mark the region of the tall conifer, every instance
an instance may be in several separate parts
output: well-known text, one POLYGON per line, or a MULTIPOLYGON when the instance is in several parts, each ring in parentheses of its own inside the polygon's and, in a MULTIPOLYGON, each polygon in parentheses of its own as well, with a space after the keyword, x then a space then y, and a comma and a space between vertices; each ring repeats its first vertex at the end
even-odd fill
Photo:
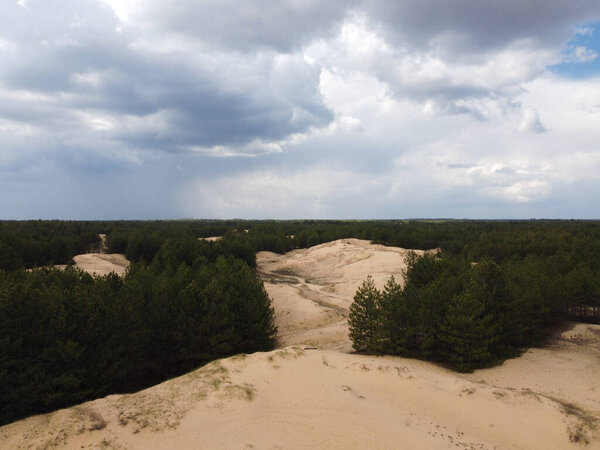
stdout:
POLYGON ((491 348, 496 339, 495 336, 497 332, 492 316, 485 313, 484 304, 476 298, 469 289, 462 293, 454 296, 451 301, 445 319, 440 326, 439 335, 443 355, 458 371, 471 372, 474 368, 481 367, 494 361, 494 357, 491 352, 491 348))
POLYGON ((379 318, 379 314, 381 295, 380 291, 376 288, 372 277, 368 276, 367 278, 358 289, 354 297, 354 300, 349 309, 349 334, 355 350, 371 352, 376 351, 378 347, 378 337, 380 333, 379 318))

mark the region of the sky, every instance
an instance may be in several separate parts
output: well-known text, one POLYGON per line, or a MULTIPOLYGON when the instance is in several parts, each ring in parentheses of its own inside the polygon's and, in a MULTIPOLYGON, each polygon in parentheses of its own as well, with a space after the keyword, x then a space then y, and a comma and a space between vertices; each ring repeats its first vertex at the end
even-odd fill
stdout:
POLYGON ((596 0, 326 0, 0 0, 0 219, 160 219, 193 218, 302 219, 485 218, 494 219, 537 218, 600 219, 600 2, 596 0))

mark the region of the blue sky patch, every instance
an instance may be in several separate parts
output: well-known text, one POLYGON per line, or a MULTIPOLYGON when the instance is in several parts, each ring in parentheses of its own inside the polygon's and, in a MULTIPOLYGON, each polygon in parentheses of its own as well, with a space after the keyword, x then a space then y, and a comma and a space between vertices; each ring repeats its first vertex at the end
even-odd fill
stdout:
POLYGON ((600 22, 593 22, 578 27, 572 40, 568 42, 563 52, 563 63, 555 65, 550 67, 551 70, 559 75, 571 78, 582 78, 596 76, 600 75, 600 22))

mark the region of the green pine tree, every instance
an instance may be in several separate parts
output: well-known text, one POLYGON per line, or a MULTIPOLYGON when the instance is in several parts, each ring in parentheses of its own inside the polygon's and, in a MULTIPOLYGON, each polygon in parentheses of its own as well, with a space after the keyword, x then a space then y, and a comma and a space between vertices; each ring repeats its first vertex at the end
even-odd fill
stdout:
POLYGON ((459 371, 469 372, 476 368, 482 367, 493 362, 494 357, 490 350, 496 339, 496 329, 491 316, 485 313, 484 304, 467 289, 463 293, 453 296, 444 320, 440 325, 439 338, 442 350, 442 356, 459 371))
POLYGON ((382 352, 404 356, 413 357, 422 356, 421 339, 423 334, 420 328, 420 309, 417 292, 414 288, 404 289, 392 277, 387 283, 382 294, 380 317, 383 330, 382 352))
POLYGON ((381 347, 379 350, 383 353, 395 353, 395 347, 394 343, 399 324, 399 316, 398 312, 400 304, 402 300, 402 289, 393 276, 387 282, 382 293, 380 303, 379 320, 381 325, 380 342, 381 347))
POLYGON ((379 338, 381 331, 379 317, 379 313, 381 297, 381 292, 376 288, 372 277, 368 276, 367 278, 358 289, 354 297, 354 300, 349 309, 349 316, 348 320, 349 328, 349 334, 354 350, 372 352, 378 350, 379 346, 379 338))

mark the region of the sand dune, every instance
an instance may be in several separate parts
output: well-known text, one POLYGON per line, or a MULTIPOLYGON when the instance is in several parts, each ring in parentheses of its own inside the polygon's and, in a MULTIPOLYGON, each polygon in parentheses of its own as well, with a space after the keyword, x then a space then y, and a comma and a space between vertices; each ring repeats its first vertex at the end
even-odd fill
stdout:
MULTIPOLYGON (((47 415, 34 417, 0 428, 0 438, 7 448, 45 448, 52 446, 71 448, 223 448, 302 448, 509 449, 555 449, 576 448, 588 440, 590 449, 600 448, 595 426, 597 413, 580 408, 573 398, 569 404, 534 391, 475 382, 428 363, 400 358, 354 355, 324 350, 305 350, 297 345, 267 353, 259 353, 216 361, 196 371, 141 392, 129 395, 115 395, 47 415)), ((521 375, 538 367, 530 359, 520 366, 521 375)), ((542 354, 550 366, 560 360, 559 355, 542 354)), ((571 377, 576 376, 576 367, 571 366, 571 377)), ((589 327, 598 332, 600 327, 589 327)))
POLYGON ((103 276, 114 271, 118 275, 124 275, 130 264, 125 255, 119 254, 90 253, 78 255, 73 258, 75 262, 74 266, 83 270, 89 273, 103 276))
MULTIPOLYGON (((392 274, 400 283, 405 266, 404 259, 409 250, 372 244, 368 241, 355 239, 342 239, 306 249, 295 250, 284 255, 267 252, 258 252, 257 257, 258 269, 267 290, 273 301, 276 312, 276 321, 279 331, 278 339, 279 345, 305 344, 344 351, 351 351, 351 345, 348 338, 347 321, 348 310, 356 290, 368 275, 372 275, 377 286, 381 289, 392 274)), ((424 252, 416 251, 419 255, 424 252)))
POLYGON ((36 416, 0 428, 1 448, 191 448, 224 449, 248 448, 417 449, 600 449, 599 421, 600 417, 600 325, 571 324, 559 333, 548 348, 528 350, 522 357, 507 361, 502 366, 461 375, 427 362, 395 357, 379 357, 344 353, 333 349, 348 350, 345 321, 352 291, 370 272, 381 285, 390 273, 400 274, 405 250, 384 248, 361 241, 344 240, 282 255, 260 253, 259 268, 274 299, 282 346, 291 341, 304 342, 270 352, 236 356, 214 362, 191 373, 134 394, 115 395, 45 415, 36 416), (315 349, 315 343, 329 349, 315 349))

